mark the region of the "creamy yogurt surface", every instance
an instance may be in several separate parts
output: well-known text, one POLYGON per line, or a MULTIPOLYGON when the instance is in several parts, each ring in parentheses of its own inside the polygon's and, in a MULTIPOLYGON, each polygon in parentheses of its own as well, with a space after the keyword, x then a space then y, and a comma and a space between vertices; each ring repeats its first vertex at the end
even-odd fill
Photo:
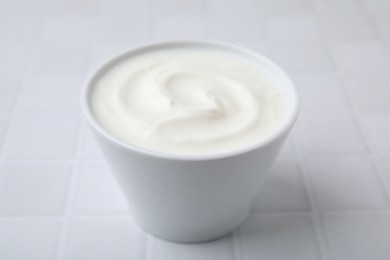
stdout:
POLYGON ((285 117, 286 111, 283 91, 279 88, 276 80, 257 64, 234 53, 204 48, 176 48, 145 52, 125 59, 113 66, 100 76, 93 87, 90 99, 92 111, 98 122, 110 133, 118 139, 141 148, 164 153, 186 155, 205 155, 233 151, 259 142, 268 137, 279 128, 285 117))

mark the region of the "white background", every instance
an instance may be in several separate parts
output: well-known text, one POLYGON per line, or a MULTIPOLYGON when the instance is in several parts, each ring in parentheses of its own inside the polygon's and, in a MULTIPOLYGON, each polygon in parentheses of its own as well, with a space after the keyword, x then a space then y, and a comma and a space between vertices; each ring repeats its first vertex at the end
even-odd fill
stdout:
POLYGON ((390 260, 390 0, 155 0, 144 1, 128 0, 0 0, 0 260, 97 260, 110 259, 163 260, 167 259, 190 260, 200 259, 225 260, 390 260), (132 46, 153 41, 171 39, 213 39, 236 43, 267 55, 285 68, 295 79, 302 96, 302 113, 289 141, 260 193, 250 218, 231 236, 208 244, 182 245, 165 242, 146 235, 131 221, 123 197, 107 168, 80 114, 79 90, 88 72, 108 57, 132 46))

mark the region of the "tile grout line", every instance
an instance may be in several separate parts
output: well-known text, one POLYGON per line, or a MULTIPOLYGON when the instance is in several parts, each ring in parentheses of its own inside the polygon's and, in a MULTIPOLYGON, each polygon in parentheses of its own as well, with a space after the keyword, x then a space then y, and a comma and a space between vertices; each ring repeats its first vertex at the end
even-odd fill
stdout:
MULTIPOLYGON (((0 218, 0 220, 62 220, 64 219, 64 215, 46 215, 38 216, 40 215, 36 215, 32 216, 5 216, 0 218)), ((100 219, 98 220, 107 219, 113 219, 122 220, 129 219, 129 216, 125 215, 81 215, 73 216, 72 214, 72 218, 77 219, 86 219, 93 220, 100 219)))
POLYGON ((377 25, 373 16, 368 10, 367 4, 362 0, 356 0, 356 2, 360 8, 361 10, 361 14, 367 21, 369 25, 373 31, 375 38, 372 40, 381 40, 382 42, 382 35, 377 25))
MULTIPOLYGON (((364 155, 368 153, 372 158, 369 148, 370 147, 365 139, 362 126, 359 124, 358 115, 353 106, 347 91, 346 90, 343 82, 340 75, 340 72, 336 63, 334 55, 330 49, 335 43, 324 38, 324 34, 320 32, 320 37, 324 45, 325 50, 331 61, 333 65, 333 69, 336 73, 337 79, 340 84, 340 89, 345 100, 347 105, 345 109, 347 111, 351 114, 354 126, 358 134, 363 145, 364 151, 360 154, 364 155)), ((318 232, 322 234, 323 242, 328 249, 331 259, 336 259, 335 254, 331 245, 331 241, 328 233, 324 225, 326 225, 320 220, 323 220, 322 216, 318 212, 316 207, 314 214, 314 220, 318 228, 318 232)), ((311 181, 309 176, 306 171, 305 174, 307 181, 311 181)), ((318 24, 318 15, 315 15, 315 18, 318 24)), ((302 160, 302 162, 306 169, 306 162, 302 160)), ((377 36, 377 30, 374 31, 375 36, 377 36)), ((359 1, 358 4, 362 4, 359 1)), ((366 17, 366 13, 363 13, 366 17)))
POLYGON ((211 25, 210 12, 211 8, 210 4, 210 0, 204 0, 202 7, 203 7, 204 15, 203 13, 204 26, 203 31, 204 29, 204 35, 206 39, 212 39, 210 29, 211 25))
MULTIPOLYGON (((24 159, 19 159, 7 158, 7 162, 13 163, 24 164, 73 164, 75 161, 75 159, 70 159, 72 158, 66 159, 56 159, 41 157, 42 158, 24 159)), ((90 161, 93 162, 97 162, 99 161, 94 159, 90 161)))
MULTIPOLYGON (((0 162, 1 160, 4 164, 6 160, 7 151, 10 149, 10 144, 11 134, 15 128, 15 122, 17 117, 21 112, 20 108, 22 93, 24 88, 24 84, 26 80, 25 76, 21 80, 21 85, 17 92, 17 96, 15 102, 13 111, 9 113, 9 121, 4 139, 3 147, 0 151, 0 162)), ((27 68, 24 69, 24 74, 26 74, 27 68)))
MULTIPOLYGON (((384 210, 374 211, 358 211, 352 210, 350 211, 328 211, 322 214, 328 216, 337 216, 339 217, 356 215, 361 216, 369 216, 390 215, 390 210, 382 211, 384 210)), ((263 213, 259 212, 252 212, 249 217, 280 217, 284 216, 293 217, 310 217, 313 213, 309 211, 308 212, 296 211, 294 212, 267 212, 263 213)), ((123 214, 103 214, 99 215, 95 214, 89 215, 72 215, 72 219, 97 220, 109 219, 124 220, 132 220, 131 216, 123 214)), ((64 216, 58 215, 32 215, 28 216, 4 216, 0 217, 0 220, 56 220, 54 219, 60 220, 64 218, 64 216)), ((145 235, 149 235, 146 232, 145 235)))
POLYGON ((374 168, 375 174, 383 190, 384 195, 386 202, 388 210, 390 206, 390 185, 387 181, 386 177, 381 168, 380 159, 374 153, 372 148, 373 146, 371 138, 371 134, 368 128, 364 125, 363 121, 365 121, 363 117, 359 114, 359 110, 353 103, 347 94, 347 90, 346 90, 343 82, 341 82, 341 87, 342 91, 346 94, 347 98, 347 102, 349 103, 350 108, 350 112, 352 116, 356 128, 358 128, 360 136, 365 146, 366 150, 366 155, 370 160, 371 164, 374 168))
MULTIPOLYGON (((76 183, 77 178, 80 168, 82 151, 82 147, 84 143, 83 140, 85 133, 85 131, 82 123, 83 117, 78 115, 78 131, 75 145, 73 161, 72 160, 73 169, 72 169, 68 186, 68 191, 66 203, 64 209, 63 221, 62 221, 58 240, 56 256, 57 260, 61 259, 65 259, 66 248, 67 244, 67 239, 70 232, 69 228, 72 214, 72 209, 71 207, 74 200, 75 195, 76 183)), ((91 43, 88 43, 89 48, 85 64, 87 68, 89 62, 91 54, 91 43)), ((46 15, 43 17, 49 17, 48 11, 46 11, 46 15)), ((96 15, 99 10, 95 10, 96 15)), ((48 4, 46 8, 49 9, 49 5, 48 4)), ((81 112, 78 113, 81 114, 81 112)))
POLYGON ((65 207, 65 213, 63 217, 63 222, 61 226, 61 229, 57 248, 57 252, 56 259, 65 259, 65 255, 68 236, 70 232, 69 229, 71 220, 72 212, 72 204, 74 200, 76 194, 75 190, 76 186, 77 177, 80 170, 81 161, 81 157, 83 142, 82 142, 85 132, 82 126, 82 119, 79 119, 79 128, 75 154, 75 160, 69 182, 68 187, 68 194, 65 207))
MULTIPOLYGON (((360 139, 364 146, 364 153, 361 155, 368 155, 370 159, 373 164, 376 175, 379 179, 380 185, 384 188, 386 203, 387 201, 387 207, 389 206, 390 198, 390 186, 385 183, 384 177, 381 173, 379 165, 376 158, 377 157, 372 154, 372 150, 370 148, 370 138, 367 138, 371 135, 364 135, 368 133, 364 126, 361 122, 361 118, 356 107, 354 106, 350 96, 347 91, 344 85, 339 69, 335 66, 337 78, 340 83, 340 88, 345 99, 347 104, 346 110, 350 113, 355 127, 358 132, 360 139)), ((335 259, 335 256, 331 246, 329 235, 324 226, 323 223, 319 223, 319 227, 320 226, 329 248, 332 258, 335 259)), ((378 38, 378 31, 372 18, 365 10, 365 8, 362 8, 362 15, 367 19, 369 23, 373 28, 375 37, 378 38)), ((330 45, 335 44, 325 40, 325 48, 329 55, 334 65, 336 65, 333 54, 330 50, 330 45)), ((365 7, 361 1, 357 1, 360 7, 365 7)), ((385 214, 389 212, 380 212, 379 214, 385 214)), ((334 215, 334 213, 330 212, 329 213, 330 216, 334 215)), ((318 216, 316 221, 319 221, 318 216)), ((356 212, 353 214, 356 215, 356 212)), ((316 18, 318 20, 317 15, 316 18)))
POLYGON ((299 138, 297 134, 293 140, 295 143, 296 151, 298 156, 297 157, 299 161, 299 166, 301 170, 301 176, 303 180, 305 192, 308 198, 310 207, 311 208, 310 213, 311 218, 310 218, 314 228, 314 231, 321 259, 325 260, 326 259, 335 259, 335 258, 330 245, 330 242, 326 236, 324 228, 321 222, 321 217, 319 212, 319 208, 317 200, 313 190, 312 189, 312 183, 310 179, 304 155, 302 150, 298 142, 299 138))
MULTIPOLYGON (((0 160, 3 164, 12 163, 26 163, 24 162, 40 163, 44 162, 47 163, 46 160, 41 159, 37 160, 14 160, 11 158, 6 161, 7 155, 10 149, 12 133, 13 133, 16 126, 16 121, 18 116, 23 112, 21 109, 21 102, 26 83, 30 74, 29 70, 31 66, 32 62, 32 58, 37 48, 37 45, 39 41, 39 33, 43 23, 46 18, 47 11, 48 5, 42 10, 42 15, 37 22, 38 24, 33 37, 30 43, 31 47, 27 55, 27 60, 21 74, 23 75, 20 80, 20 86, 16 94, 16 98, 13 110, 8 114, 9 122, 7 127, 3 146, 0 152, 0 160)), ((11 220, 22 221, 34 219, 47 220, 58 220, 61 224, 60 231, 60 235, 61 235, 63 227, 63 223, 60 222, 65 218, 62 216, 44 216, 36 217, 27 216, 23 217, 0 217, 1 220, 7 219, 11 220)), ((61 236, 58 236, 55 250, 57 251, 60 241, 61 236)), ((70 175, 70 179, 68 185, 68 190, 72 179, 73 169, 70 175)), ((69 164, 74 160, 65 160, 69 164)), ((58 161, 50 162, 48 163, 58 163, 58 161)), ((64 160, 59 160, 62 162, 64 160)), ((2 175, 0 172, 0 177, 2 175)))
MULTIPOLYGON (((381 168, 376 156, 372 154, 370 147, 370 138, 365 137, 370 136, 369 132, 361 123, 362 119, 354 105, 348 92, 344 85, 340 72, 335 63, 333 54, 329 49, 329 45, 336 44, 330 41, 329 43, 325 38, 321 37, 326 44, 325 48, 329 55, 336 69, 337 80, 339 81, 342 93, 346 101, 347 105, 346 110, 351 114, 354 125, 358 132, 359 136, 363 143, 365 152, 361 155, 368 154, 375 169, 377 176, 384 187, 386 195, 385 194, 388 205, 390 205, 390 184, 387 185, 384 176, 382 176, 380 168, 381 168)), ((376 25, 371 16, 367 11, 366 4, 361 0, 357 0, 356 4, 357 3, 361 12, 358 12, 366 18, 373 30, 375 38, 377 38, 373 40, 382 40, 381 35, 376 25)), ((316 14, 316 19, 318 23, 318 18, 316 14)), ((323 33, 320 34, 322 37, 323 33)))
POLYGON ((32 47, 27 54, 28 58, 24 67, 21 74, 24 76, 20 80, 20 86, 17 92, 17 96, 15 102, 13 111, 8 113, 10 122, 7 128, 2 149, 0 149, 0 162, 5 163, 6 154, 9 149, 10 143, 10 137, 15 127, 15 119, 21 112, 21 100, 23 91, 25 87, 24 85, 29 75, 29 69, 31 66, 32 61, 32 57, 35 52, 39 42, 39 33, 42 26, 46 18, 49 6, 47 3, 50 0, 46 0, 46 4, 41 12, 41 16, 37 21, 37 25, 35 29, 34 36, 29 43, 30 43, 32 47))
MULTIPOLYGON (((345 99, 347 104, 346 110, 350 113, 355 127, 363 144, 365 152, 361 154, 368 156, 376 173, 376 175, 383 189, 388 208, 390 204, 390 184, 387 183, 386 178, 382 172, 379 160, 373 153, 372 148, 371 135, 369 130, 362 123, 364 120, 359 113, 358 108, 354 105, 351 97, 348 93, 340 71, 336 67, 336 73, 338 80, 340 83, 340 88, 345 99)), ((380 35, 371 16, 367 12, 364 5, 362 1, 358 1, 359 6, 362 7, 362 14, 368 21, 374 30, 375 28, 374 33, 377 38, 376 40, 381 40, 380 35)), ((333 43, 326 43, 326 49, 330 56, 334 62, 334 57, 328 47, 333 43)))
POLYGON ((380 180, 383 185, 385 195, 387 199, 388 204, 387 206, 389 209, 390 201, 390 184, 387 180, 386 174, 385 174, 379 158, 376 156, 371 154, 370 156, 372 161, 374 165, 373 165, 377 173, 380 180))
POLYGON ((209 7, 210 9, 209 1, 207 0, 203 0, 201 6, 202 11, 201 18, 202 18, 201 21, 203 23, 201 27, 202 27, 202 35, 200 39, 202 40, 206 40, 208 39, 210 23, 209 14, 209 7))
MULTIPOLYGON (((390 182, 388 182, 385 173, 384 173, 381 165, 380 160, 375 154, 372 148, 375 145, 373 145, 370 131, 365 126, 362 122, 365 119, 360 116, 358 112, 358 108, 354 105, 351 101, 351 109, 358 124, 362 130, 363 134, 363 138, 366 142, 370 157, 378 177, 383 187, 387 202, 387 207, 390 208, 390 182)), ((384 40, 383 36, 380 31, 374 19, 372 14, 368 10, 367 5, 362 0, 358 0, 358 4, 362 7, 362 12, 364 16, 368 21, 373 29, 375 34, 380 41, 383 42, 384 40)), ((390 64, 390 55, 387 55, 387 59, 390 64)), ((344 86, 342 83, 342 88, 346 91, 344 86)))
MULTIPOLYGON (((386 215, 390 215, 390 210, 385 211, 379 210, 381 211, 355 211, 351 210, 353 211, 329 211, 322 213, 321 214, 321 215, 328 216, 340 216, 338 217, 355 215, 364 216, 369 216, 386 215)), ((311 216, 315 213, 311 212, 302 212, 296 211, 298 212, 278 212, 256 213, 252 213, 251 216, 254 217, 260 216, 269 217, 273 217, 271 216, 278 217, 286 216, 293 217, 306 217, 311 216)), ((320 215, 320 212, 316 214, 320 215)))
MULTIPOLYGON (((24 76, 20 78, 20 86, 16 93, 16 97, 13 110, 8 113, 9 121, 4 139, 3 145, 1 150, 0 148, 0 163, 1 161, 5 162, 6 155, 10 145, 10 137, 12 132, 15 127, 15 120, 21 112, 21 100, 23 91, 25 87, 25 83, 28 75, 28 69, 31 65, 31 61, 32 53, 34 53, 37 46, 36 41, 37 43, 37 36, 31 42, 32 47, 27 54, 28 58, 25 65, 20 74, 24 76)), ((44 18, 44 14, 39 20, 39 22, 43 22, 44 18)), ((38 31, 34 32, 37 35, 38 31)))
POLYGON ((154 34, 155 20, 155 14, 156 10, 155 6, 156 4, 156 0, 147 0, 149 5, 149 11, 148 22, 147 29, 148 27, 148 32, 146 41, 151 42, 155 41, 153 36, 154 34))

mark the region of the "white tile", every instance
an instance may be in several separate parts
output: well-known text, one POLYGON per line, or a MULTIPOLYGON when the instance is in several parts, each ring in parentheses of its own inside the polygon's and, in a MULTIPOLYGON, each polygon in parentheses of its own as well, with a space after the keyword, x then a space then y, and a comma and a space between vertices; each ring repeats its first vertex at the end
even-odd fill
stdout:
POLYGON ((204 16, 200 14, 182 14, 178 15, 173 15, 155 16, 152 20, 151 32, 153 40, 159 40, 157 41, 166 40, 195 39, 201 39, 205 38, 206 34, 206 26, 204 16))
POLYGON ((62 73, 72 73, 85 72, 87 68, 87 61, 89 53, 89 46, 81 43, 77 44, 64 44, 42 44, 38 47, 33 55, 32 61, 29 65, 29 71, 35 73, 39 74, 62 73))
POLYGON ((82 43, 86 44, 90 43, 95 32, 98 28, 96 25, 96 21, 95 16, 87 15, 59 15, 52 17, 48 17, 43 24, 38 35, 40 42, 43 42, 51 44, 66 43, 73 44, 82 43))
POLYGON ((2 150, 3 146, 7 132, 9 124, 9 120, 6 118, 1 118, 0 116, 0 153, 2 150))
POLYGON ((11 17, 18 17, 21 19, 26 16, 41 16, 47 4, 47 0, 35 0, 23 1, 23 3, 20 2, 20 1, 4 0, 0 2, 0 7, 1 5, 0 12, 1 16, 4 17, 10 16, 11 17))
POLYGON ((297 162, 293 161, 280 160, 274 166, 271 172, 270 172, 261 188, 252 210, 254 212, 264 213, 283 212, 299 212, 308 211, 310 207, 299 166, 297 162))
POLYGON ((356 124, 349 112, 342 110, 327 109, 329 110, 312 110, 301 113, 298 123, 297 128, 299 136, 299 142, 305 154, 321 154, 344 153, 363 153, 365 148, 356 124))
POLYGON ((389 243, 390 239, 390 219, 388 215, 379 216, 340 216, 328 217, 324 220, 332 250, 336 260, 344 260, 348 259, 359 260, 373 259, 378 260, 385 260, 389 259, 390 251, 389 243))
POLYGON ((378 113, 374 112, 365 114, 362 120, 368 131, 367 136, 370 142, 370 146, 373 151, 379 153, 383 153, 390 154, 390 112, 383 112, 378 113))
POLYGON ((34 39, 36 37, 39 23, 38 17, 30 16, 26 16, 20 17, 13 17, 15 16, 10 17, 5 16, 0 18, 0 39, 2 42, 13 41, 26 41, 34 39))
POLYGON ((19 106, 21 110, 28 111, 80 111, 80 93, 85 80, 85 74, 69 73, 59 73, 61 74, 41 75, 27 77, 24 81, 22 90, 20 94, 20 99, 19 106))
POLYGON ((109 0, 100 0, 98 22, 95 26, 99 29, 96 32, 94 43, 103 44, 111 43, 130 44, 140 44, 146 42, 150 39, 151 7, 151 1, 135 1, 119 0, 115 1, 109 0))
POLYGON ((332 65, 331 60, 326 50, 320 41, 311 40, 309 41, 278 41, 270 42, 268 48, 268 52, 271 58, 273 59, 283 67, 288 70, 293 71, 303 71, 324 70, 331 69, 332 65))
POLYGON ((310 218, 302 216, 297 217, 285 216, 252 216, 240 227, 237 233, 237 238, 241 249, 239 255, 241 260, 256 260, 260 259, 275 260, 285 259, 294 260, 310 259, 311 260, 321 259, 313 227, 310 218))
POLYGON ((135 46, 137 44, 131 44, 126 42, 120 41, 117 41, 113 42, 105 42, 101 43, 97 42, 97 43, 91 45, 90 53, 89 66, 91 69, 95 69, 109 59, 135 46))
POLYGON ((18 76, 22 75, 30 59, 31 47, 29 44, 17 42, 13 43, 14 42, 0 42, 0 70, 2 73, 2 75, 13 76, 18 76))
POLYGON ((294 14, 292 15, 278 15, 270 16, 267 22, 267 28, 271 37, 281 41, 296 40, 319 39, 320 37, 319 28, 316 20, 314 16, 309 14, 302 14, 298 15, 294 14))
POLYGON ((385 39, 381 39, 381 43, 382 42, 388 58, 389 56, 390 58, 390 37, 389 39, 382 37, 380 37, 385 39))
POLYGON ((318 16, 319 23, 326 39, 331 42, 344 42, 365 41, 374 40, 377 36, 370 22, 364 15, 354 14, 326 14, 318 16))
POLYGON ((57 113, 25 113, 19 116, 14 119, 14 126, 10 135, 9 148, 7 151, 8 158, 19 159, 31 159, 44 158, 49 159, 70 158, 74 156, 77 136, 79 129, 79 119, 65 113, 55 112, 57 113))
POLYGON ((13 216, 40 215, 44 216, 49 215, 62 215, 64 211, 69 184, 71 169, 70 165, 60 164, 12 164, 3 166, 2 170, 3 172, 0 178, 0 215, 5 216, 13 216))
POLYGON ((386 39, 390 39, 390 25, 389 27, 390 21, 390 16, 387 14, 378 14, 372 16, 377 29, 379 30, 381 37, 386 39))
POLYGON ((303 0, 272 0, 274 1, 270 1, 270 8, 273 13, 280 14, 288 14, 293 13, 291 14, 299 13, 299 14, 308 12, 309 8, 307 1, 303 0))
POLYGON ((361 108, 379 108, 384 107, 390 108, 390 75, 385 72, 374 72, 370 73, 345 73, 342 75, 342 79, 348 93, 351 98, 350 99, 355 106, 361 108))
POLYGON ((54 16, 60 14, 74 15, 79 14, 93 14, 97 12, 98 11, 98 7, 99 1, 97 0, 55 0, 48 3, 48 8, 47 12, 51 13, 54 16))
POLYGON ((390 57, 390 39, 383 39, 383 44, 386 52, 389 57, 390 57))
POLYGON ((71 222, 69 232, 69 236, 67 240, 66 251, 63 259, 68 260, 84 260, 88 259, 99 260, 113 259, 117 260, 140 259, 145 259, 146 243, 146 238, 145 233, 138 228, 129 219, 76 219, 71 222))
POLYGON ((367 157, 361 156, 341 156, 337 157, 326 157, 312 158, 306 161, 309 171, 316 199, 320 210, 327 211, 358 210, 385 210, 387 206, 384 188, 371 162, 367 157))
POLYGON ((367 8, 370 13, 389 13, 390 11, 390 5, 389 1, 385 0, 363 0, 364 7, 367 8))
POLYGON ((290 133, 289 137, 288 137, 283 146, 279 156, 282 157, 292 157, 297 156, 296 148, 294 142, 292 133, 290 133))
POLYGON ((100 148, 97 143, 90 129, 86 127, 82 143, 82 154, 83 158, 98 160, 102 161, 104 160, 103 155, 100 148))
POLYGON ((60 222, 56 220, 0 220, 0 259, 8 260, 22 260, 26 259, 33 260, 52 260, 56 258, 60 229, 60 222))
POLYGON ((82 162, 77 174, 76 197, 73 203, 73 210, 78 214, 84 215, 99 214, 128 214, 128 208, 123 194, 114 178, 113 174, 105 163, 94 163, 82 162))
POLYGON ((151 238, 148 249, 148 255, 147 260, 166 260, 177 259, 196 260, 200 259, 205 260, 233 260, 232 240, 231 236, 229 236, 218 240, 206 243, 194 244, 182 244, 174 243, 155 238, 151 238))
POLYGON ((16 101, 22 81, 20 78, 3 76, 1 77, 0 78, 0 112, 12 112, 15 106, 16 101))
POLYGON ((336 14, 340 13, 349 14, 353 13, 358 13, 358 14, 362 13, 362 8, 360 2, 361 1, 353 0, 341 0, 343 1, 337 0, 312 0, 310 1, 309 1, 313 8, 317 13, 324 13, 331 14, 336 13, 336 14))
POLYGON ((171 15, 182 14, 186 14, 184 15, 193 14, 197 14, 204 13, 206 9, 207 4, 208 4, 206 0, 188 0, 184 2, 185 1, 177 0, 157 0, 153 2, 153 8, 154 14, 158 13, 173 14, 171 15))
POLYGON ((212 40, 225 41, 244 46, 252 49, 256 51, 264 52, 265 46, 267 42, 265 16, 263 15, 259 14, 260 10, 253 1, 211 1, 207 16, 207 34, 212 40), (240 19, 232 19, 232 17, 240 17, 240 19))
MULTIPOLYGON (((388 185, 389 188, 390 186, 390 158, 386 158, 388 159, 382 159, 380 162, 381 166, 381 170, 382 170, 386 178, 388 185)), ((389 194, 390 190, 388 190, 388 192, 389 194)))
POLYGON ((93 44, 104 44, 114 42, 119 42, 122 44, 128 44, 130 48, 131 45, 138 44, 136 45, 145 43, 149 40, 150 36, 150 21, 146 19, 146 14, 142 10, 134 9, 135 10, 129 9, 133 12, 123 14, 119 13, 109 14, 106 16, 100 16, 100 20, 99 18, 96 25, 95 25, 98 29, 93 37, 93 44))
POLYGON ((352 43, 342 43, 336 44, 331 48, 334 59, 338 68, 343 71, 356 71, 360 72, 373 71, 388 71, 390 68, 390 62, 383 45, 381 42, 354 42, 352 43))
POLYGON ((155 1, 138 1, 118 0, 114 1, 110 0, 99 0, 98 16, 101 17, 103 23, 104 20, 114 22, 125 21, 126 16, 128 21, 134 21, 136 24, 128 24, 131 29, 135 28, 137 26, 144 28, 144 24, 147 24, 151 17, 151 13, 155 5, 155 1))
POLYGON ((251 0, 234 1, 218 0, 214 0, 207 3, 208 11, 211 16, 210 19, 213 15, 217 19, 223 18, 227 18, 235 13, 236 13, 238 17, 245 17, 245 15, 250 15, 252 16, 258 14, 263 14, 263 12, 270 12, 269 6, 269 2, 264 0, 253 1, 251 0))
POLYGON ((348 105, 343 92, 340 81, 338 77, 335 73, 331 72, 312 72, 310 73, 295 73, 293 76, 297 87, 300 93, 301 103, 303 107, 312 108, 316 107, 327 108, 346 108, 348 105))
POLYGON ((144 20, 150 17, 147 15, 152 7, 152 3, 156 1, 138 1, 118 0, 114 1, 110 0, 99 0, 98 16, 99 15, 105 16, 109 14, 112 15, 116 14, 121 16, 123 14, 130 14, 131 16, 136 15, 137 19, 142 18, 144 20))

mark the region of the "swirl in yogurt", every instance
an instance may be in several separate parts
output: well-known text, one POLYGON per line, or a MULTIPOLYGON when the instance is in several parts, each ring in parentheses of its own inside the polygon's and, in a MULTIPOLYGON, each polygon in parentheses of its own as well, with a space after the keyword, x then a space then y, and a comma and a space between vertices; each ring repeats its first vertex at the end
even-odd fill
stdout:
POLYGON ((162 50, 144 53, 126 59, 109 69, 97 82, 93 90, 91 100, 92 110, 99 123, 118 139, 145 149, 166 153, 199 155, 219 153, 234 150, 257 142, 269 136, 280 124, 285 113, 283 103, 283 91, 277 86, 277 82, 260 67, 253 63, 235 55, 222 51, 202 49, 182 49, 162 50))

